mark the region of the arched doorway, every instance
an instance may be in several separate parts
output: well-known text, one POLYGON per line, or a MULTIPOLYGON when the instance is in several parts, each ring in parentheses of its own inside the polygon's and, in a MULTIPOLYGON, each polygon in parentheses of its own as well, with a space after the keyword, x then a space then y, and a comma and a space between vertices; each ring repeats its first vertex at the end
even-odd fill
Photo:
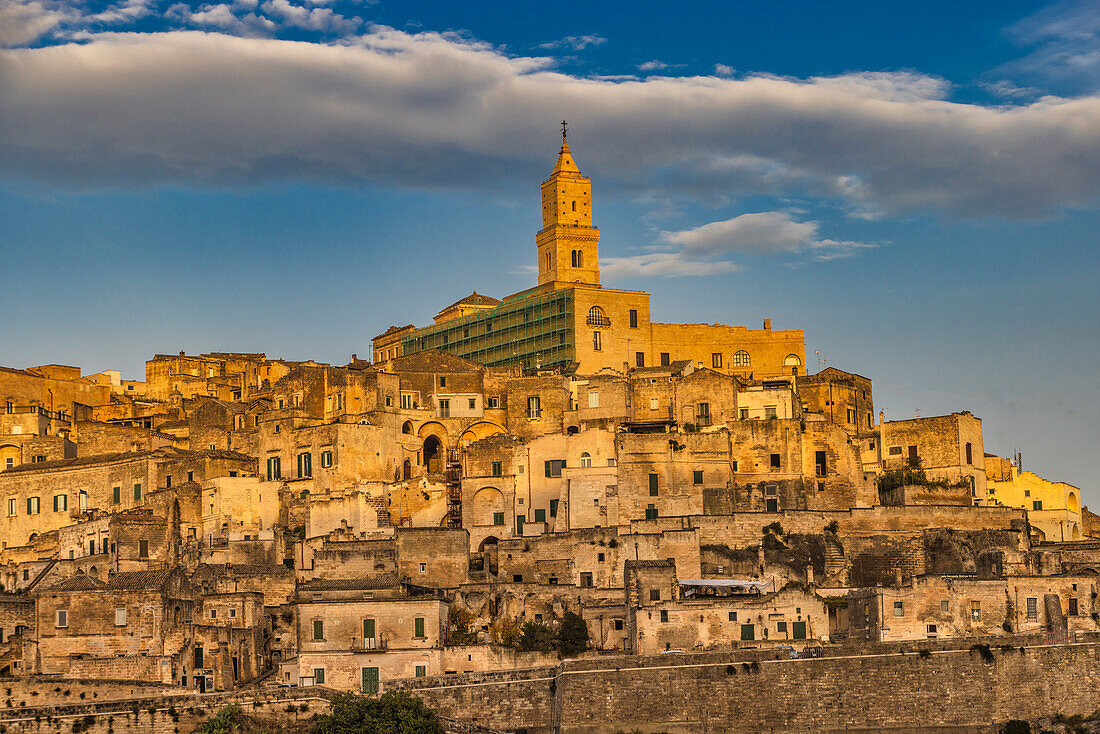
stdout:
POLYGON ((442 443, 438 436, 432 434, 425 438, 423 446, 423 462, 429 472, 438 472, 442 471, 443 465, 443 448, 442 443))
POLYGON ((402 478, 406 480, 411 478, 412 471, 412 467, 410 459, 405 459, 402 466, 402 478))

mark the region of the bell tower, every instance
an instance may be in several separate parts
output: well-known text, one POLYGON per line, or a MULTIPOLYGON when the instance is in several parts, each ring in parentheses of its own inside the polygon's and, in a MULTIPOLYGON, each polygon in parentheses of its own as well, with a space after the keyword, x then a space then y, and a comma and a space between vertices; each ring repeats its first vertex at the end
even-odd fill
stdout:
POLYGON ((567 142, 567 123, 562 121, 563 141, 555 167, 549 178, 542 185, 542 228, 536 236, 538 255, 538 284, 567 285, 577 283, 600 286, 598 252, 599 229, 592 225, 591 206, 591 180, 582 176, 573 158, 567 142))

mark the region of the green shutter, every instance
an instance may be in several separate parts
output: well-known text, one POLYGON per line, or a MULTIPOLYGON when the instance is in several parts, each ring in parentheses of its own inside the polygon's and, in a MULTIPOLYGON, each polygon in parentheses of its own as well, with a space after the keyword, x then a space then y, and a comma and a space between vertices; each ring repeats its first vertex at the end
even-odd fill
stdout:
POLYGON ((741 624, 741 641, 751 641, 755 639, 754 634, 754 625, 750 624, 741 624))
POLYGON ((379 689, 379 669, 376 667, 365 667, 361 669, 362 673, 362 693, 373 694, 378 693, 379 689))
POLYGON ((139 483, 135 483, 133 488, 134 494, 134 501, 140 501, 142 497, 142 485, 139 483))
POLYGON ((363 619, 363 636, 364 640, 370 639, 375 637, 375 619, 363 619))
POLYGON ((414 618, 414 637, 421 638, 425 637, 425 621, 423 617, 414 618))
POLYGON ((553 498, 550 502, 550 517, 556 517, 557 513, 559 500, 553 498))
POLYGON ((649 473, 649 491, 651 496, 657 496, 659 489, 659 480, 658 475, 654 473, 649 473))
POLYGON ((806 622, 793 622, 793 639, 807 639, 806 622))
POLYGON ((545 472, 545 477, 551 477, 551 462, 548 460, 544 462, 545 472))
POLYGON ((534 522, 546 522, 546 509, 536 509, 534 512, 534 522))
POLYGON ((323 620, 313 620, 313 640, 322 640, 324 637, 324 625, 323 620))
POLYGON ((121 504, 121 487, 115 486, 112 490, 112 498, 113 504, 121 504))
POLYGON ((318 685, 323 685, 325 682, 325 672, 323 668, 314 668, 314 683, 318 685))

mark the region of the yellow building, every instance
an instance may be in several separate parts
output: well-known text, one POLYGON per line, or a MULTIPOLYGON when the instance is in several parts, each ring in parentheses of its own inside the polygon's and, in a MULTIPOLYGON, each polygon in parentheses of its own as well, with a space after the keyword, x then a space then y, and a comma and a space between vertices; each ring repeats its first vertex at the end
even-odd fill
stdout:
POLYGON ((555 367, 590 375, 604 368, 624 370, 636 367, 667 365, 683 359, 725 373, 762 378, 805 373, 804 331, 800 330, 773 331, 767 318, 762 329, 716 324, 676 324, 651 321, 649 292, 603 288, 600 283, 599 229, 592 224, 591 180, 581 174, 564 137, 557 161, 549 178, 542 185, 542 228, 536 235, 538 278, 536 286, 498 301, 475 292, 442 310, 431 327, 393 327, 373 340, 375 362, 430 349, 439 349, 486 365, 520 363, 527 367, 555 367))
POLYGON ((1079 488, 1064 482, 1051 482, 1031 472, 1019 472, 1013 462, 1005 458, 986 454, 985 459, 989 503, 1027 510, 1030 524, 1040 540, 1053 541, 1079 540, 1082 536, 1082 513, 1079 488))

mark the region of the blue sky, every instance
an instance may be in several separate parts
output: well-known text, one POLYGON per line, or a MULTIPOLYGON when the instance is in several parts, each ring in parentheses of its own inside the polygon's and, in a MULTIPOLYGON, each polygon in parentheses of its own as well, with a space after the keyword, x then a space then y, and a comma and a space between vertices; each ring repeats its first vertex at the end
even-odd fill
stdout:
POLYGON ((237 350, 342 363, 392 323, 427 323, 438 308, 474 290, 500 296, 531 285, 539 189, 558 152, 558 120, 569 118, 574 156, 592 182, 606 284, 652 291, 654 318, 804 328, 808 358, 873 377, 877 402, 889 419, 970 410, 984 419, 987 452, 1023 451, 1025 468, 1084 487, 1087 502, 1099 488, 1092 477, 1100 404, 1094 376, 1100 349, 1096 316, 1100 275, 1100 6, 1094 2, 1030 3, 652 3, 532 4, 309 0, 230 0, 226 2, 0 0, 0 305, 6 317, 0 364, 19 367, 58 361, 142 378, 145 359, 155 352, 237 350))

